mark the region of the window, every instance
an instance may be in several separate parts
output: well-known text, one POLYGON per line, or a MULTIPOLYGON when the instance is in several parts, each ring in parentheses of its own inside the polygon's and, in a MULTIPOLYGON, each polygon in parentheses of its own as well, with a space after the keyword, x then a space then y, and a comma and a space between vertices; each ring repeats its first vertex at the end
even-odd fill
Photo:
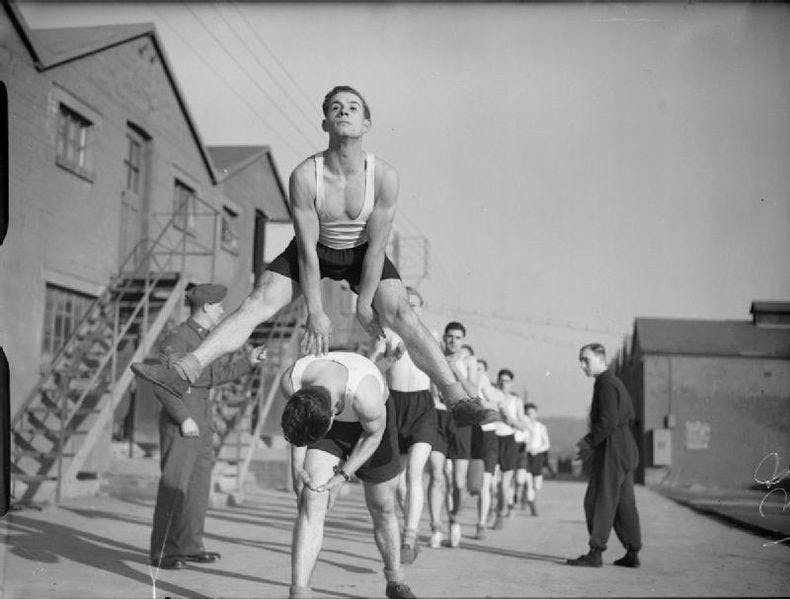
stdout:
POLYGON ((56 354, 74 331, 77 324, 95 299, 90 296, 53 285, 47 283, 46 290, 46 296, 42 350, 42 355, 50 359, 56 354))
POLYGON ((221 243, 223 248, 233 253, 238 253, 239 247, 239 238, 237 230, 238 215, 228 207, 224 207, 221 222, 221 243))
POLYGON ((78 174, 87 175, 88 163, 87 149, 89 138, 89 130, 92 125, 90 121, 61 102, 60 109, 56 146, 58 164, 74 171, 78 174))
POLYGON ((196 208, 196 199, 194 190, 179 180, 176 179, 174 193, 174 214, 175 212, 174 226, 178 229, 191 234, 195 234, 196 208))
POLYGON ((127 155, 124 160, 124 164, 126 168, 126 190, 138 195, 140 192, 140 181, 142 154, 143 145, 140 140, 127 133, 128 147, 127 155))

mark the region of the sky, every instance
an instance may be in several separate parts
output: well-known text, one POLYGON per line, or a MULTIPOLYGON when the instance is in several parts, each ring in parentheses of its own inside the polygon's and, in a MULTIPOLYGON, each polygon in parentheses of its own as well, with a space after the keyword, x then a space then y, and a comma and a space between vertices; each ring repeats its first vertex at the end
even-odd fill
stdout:
POLYGON ((638 317, 748 319, 751 300, 790 300, 790 35, 790 5, 724 4, 504 4, 112 3, 21 3, 22 12, 32 28, 153 22, 205 144, 270 144, 283 180, 301 159, 326 147, 319 106, 327 90, 339 83, 357 86, 371 106, 373 127, 364 146, 397 167, 401 184, 396 229, 400 235, 428 239, 428 275, 417 282, 426 300, 426 322, 436 330, 452 319, 467 324, 469 342, 493 371, 506 366, 516 373, 516 388, 538 404, 543 415, 585 416, 592 386, 578 368, 578 346, 591 341, 602 342, 613 356, 638 317))

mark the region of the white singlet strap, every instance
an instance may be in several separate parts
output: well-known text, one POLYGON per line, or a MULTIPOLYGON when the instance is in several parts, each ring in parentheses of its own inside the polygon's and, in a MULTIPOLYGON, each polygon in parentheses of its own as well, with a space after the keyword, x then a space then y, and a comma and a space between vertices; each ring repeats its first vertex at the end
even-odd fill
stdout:
POLYGON ((366 221, 373 209, 375 201, 375 186, 374 182, 375 166, 375 159, 374 154, 368 152, 366 155, 366 167, 365 194, 362 209, 359 216, 356 220, 362 220, 366 221))
POLYGON ((315 203, 316 209, 319 213, 323 210, 325 198, 324 197, 324 185, 323 181, 324 165, 323 153, 319 153, 314 156, 315 163, 316 183, 316 196, 315 203))

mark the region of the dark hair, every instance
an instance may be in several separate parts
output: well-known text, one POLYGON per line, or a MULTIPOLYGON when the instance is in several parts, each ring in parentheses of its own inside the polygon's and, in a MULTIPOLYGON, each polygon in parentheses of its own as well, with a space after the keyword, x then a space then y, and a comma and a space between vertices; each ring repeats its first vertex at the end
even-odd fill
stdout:
POLYGON ((513 373, 510 369, 505 368, 501 369, 500 369, 497 375, 498 380, 502 375, 506 375, 510 376, 511 381, 515 378, 513 373))
POLYGON ((357 90, 350 86, 346 85, 338 85, 327 93, 322 104, 322 111, 325 117, 326 115, 333 97, 337 94, 343 92, 348 92, 358 96, 362 103, 363 108, 364 118, 370 120, 371 116, 369 107, 365 99, 357 90))
POLYGON ((579 353, 580 357, 583 352, 588 349, 598 355, 605 359, 606 355, 604 346, 599 343, 595 342, 591 343, 585 345, 580 348, 579 353))
POLYGON ((289 399, 284 408, 281 421, 284 437, 290 443, 298 447, 305 446, 323 437, 329 430, 332 419, 332 413, 331 398, 329 392, 325 387, 315 386, 307 386, 294 393, 289 399))
POLYGON ((460 347, 463 349, 465 349, 469 351, 470 355, 474 355, 474 351, 472 347, 470 345, 466 344, 465 344, 460 347))
POLYGON ((414 288, 410 286, 405 287, 408 296, 413 296, 417 297, 420 301, 420 306, 424 306, 424 300, 420 293, 414 288))
POLYGON ((526 412, 527 411, 530 409, 534 409, 537 411, 538 409, 535 403, 528 402, 524 404, 524 408, 526 412))
POLYGON ((486 360, 482 358, 479 358, 477 360, 478 362, 483 364, 486 371, 488 368, 488 364, 486 360))
POLYGON ((459 322, 455 321, 450 321, 446 326, 444 332, 446 334, 452 330, 457 330, 461 331, 464 337, 466 336, 466 330, 463 324, 459 322))

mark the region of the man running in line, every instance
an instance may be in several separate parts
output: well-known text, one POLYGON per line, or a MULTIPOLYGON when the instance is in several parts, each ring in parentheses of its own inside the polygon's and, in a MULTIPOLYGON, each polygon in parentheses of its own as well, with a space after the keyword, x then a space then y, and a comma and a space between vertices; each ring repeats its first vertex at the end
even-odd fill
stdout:
MULTIPOLYGON (((450 547, 459 547, 462 533, 458 517, 461 511, 464 496, 467 490, 467 478, 471 449, 471 440, 472 428, 471 423, 462 426, 456 419, 453 436, 449 444, 447 458, 451 461, 452 475, 451 473, 452 487, 448 499, 448 513, 450 524, 450 532, 449 543, 450 547)), ((443 338, 444 354, 453 374, 469 396, 477 396, 479 376, 476 359, 470 353, 471 347, 463 348, 466 330, 462 323, 453 321, 446 325, 443 338)), ((498 415, 494 410, 487 410, 498 415)))
POLYGON ((495 433, 498 443, 498 463, 501 473, 499 485, 497 513, 493 528, 497 530, 503 528, 503 518, 511 516, 512 512, 514 492, 513 485, 513 476, 518 462, 518 450, 515 439, 515 430, 526 427, 522 400, 512 392, 512 387, 514 375, 511 370, 504 368, 498 372, 497 385, 502 394, 501 402, 501 412, 505 421, 495 423, 495 433))
MULTIPOLYGON (((481 460, 483 468, 482 483, 478 497, 478 520, 475 538, 482 541, 485 537, 485 531, 492 501, 492 482, 498 459, 498 441, 495 433, 497 422, 472 426, 471 449, 471 460, 481 460)), ((484 405, 498 411, 503 401, 502 392, 492 384, 487 373, 488 364, 483 358, 477 358, 477 364, 479 376, 478 391, 478 397, 484 400, 484 405)))
POLYGON ((550 444, 547 427, 537 419, 538 408, 534 403, 525 403, 524 408, 530 432, 522 431, 516 431, 517 441, 520 433, 524 436, 523 451, 519 446, 519 467, 516 472, 516 501, 521 504, 522 508, 529 505, 532 517, 538 515, 536 500, 537 492, 541 490, 543 485, 543 469, 547 463, 546 459, 550 444))
MULTIPOLYGON (((428 376, 415 366, 398 335, 387 329, 387 337, 379 341, 370 359, 384 371, 395 409, 402 470, 398 480, 397 494, 404 516, 404 528, 401 549, 401 562, 408 565, 415 560, 418 552, 417 531, 424 504, 423 473, 437 435, 437 416, 428 376)), ((415 289, 407 287, 408 299, 412 308, 419 317, 422 313, 423 299, 415 289)))
POLYGON ((323 354, 329 350, 332 324, 324 310, 320 285, 321 277, 346 280, 357 295, 357 319, 372 338, 384 337, 382 324, 399 334, 417 367, 428 374, 457 420, 464 424, 495 420, 499 415, 482 409, 479 400, 470 397, 455 377, 430 333, 409 305, 405 288, 395 267, 384 255, 396 210, 399 181, 396 169, 362 148, 362 139, 372 126, 369 107, 360 93, 348 86, 337 86, 327 94, 322 105, 324 117, 322 127, 329 137, 328 149, 306 159, 295 168, 289 179, 289 193, 296 233, 290 244, 268 267, 252 292, 234 313, 226 319, 194 350, 168 367, 138 363, 131 365, 134 373, 178 396, 184 395, 206 366, 221 356, 242 346, 258 324, 267 320, 301 294, 305 296, 308 314, 301 345, 303 353, 323 354))
POLYGON ((298 510, 293 533, 291 599, 310 597, 310 579, 322 545, 325 517, 341 485, 355 475, 363 482, 366 503, 373 522, 374 538, 383 559, 387 598, 410 598, 415 596, 405 583, 400 559, 398 523, 395 512, 395 489, 400 468, 394 410, 382 374, 368 358, 351 352, 330 352, 319 357, 308 355, 299 359, 282 375, 281 384, 283 393, 289 397, 281 419, 284 437, 291 445, 291 469, 298 510))

